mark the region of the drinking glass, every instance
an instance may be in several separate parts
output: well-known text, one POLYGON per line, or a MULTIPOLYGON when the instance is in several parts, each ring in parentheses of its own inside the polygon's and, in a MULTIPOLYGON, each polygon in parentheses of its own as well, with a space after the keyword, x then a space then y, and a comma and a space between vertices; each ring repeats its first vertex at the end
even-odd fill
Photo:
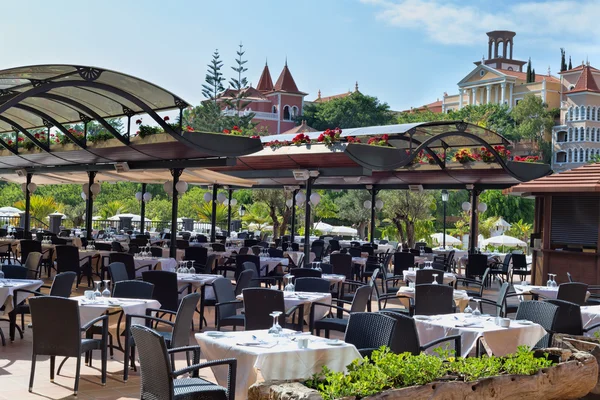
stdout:
POLYGON ((424 248, 423 246, 420 246, 420 256, 424 256, 425 255, 424 248))
POLYGON ((480 299, 473 299, 476 303, 476 307, 474 311, 473 309, 472 315, 477 317, 480 316, 481 316, 480 305, 480 299))
MULTIPOLYGON (((463 312, 466 314, 471 314, 473 311, 471 307, 470 308, 470 303, 468 302, 466 307, 465 308, 463 312)), ((469 302, 471 299, 472 298, 469 298, 469 302)))
POLYGON ((107 298, 111 296, 111 291, 110 293, 109 286, 110 280, 104 280, 105 288, 102 293, 102 297, 103 297, 107 298))
POLYGON ((556 281, 555 280, 556 274, 550 274, 552 278, 551 282, 552 286, 553 287, 557 287, 558 285, 556 281))
POLYGON ((95 288, 94 294, 95 298, 98 298, 102 296, 102 294, 100 290, 100 286, 102 282, 103 281, 94 281, 94 282, 96 286, 96 290, 95 288))
POLYGON ((294 286, 293 281, 294 276, 289 274, 285 276, 287 277, 287 283, 284 289, 287 292, 294 292, 295 288, 295 284, 294 286))
POLYGON ((552 282, 552 274, 548 273, 548 278, 547 285, 545 285, 549 288, 553 287, 552 282))
POLYGON ((438 284, 437 279, 437 278, 439 274, 432 274, 433 280, 432 284, 436 284, 436 285, 438 284))
POLYGON ((273 336, 278 336, 282 330, 282 328, 279 324, 278 321, 278 317, 283 313, 280 311, 274 311, 269 314, 269 315, 273 317, 273 326, 269 329, 268 334, 275 335, 273 336))

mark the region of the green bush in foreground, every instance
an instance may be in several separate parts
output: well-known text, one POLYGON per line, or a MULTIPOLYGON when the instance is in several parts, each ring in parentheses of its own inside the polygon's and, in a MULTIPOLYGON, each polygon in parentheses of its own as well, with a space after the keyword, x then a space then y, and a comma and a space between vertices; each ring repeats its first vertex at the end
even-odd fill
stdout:
POLYGON ((544 368, 551 366, 553 362, 546 357, 537 359, 528 347, 520 346, 517 353, 502 357, 489 356, 465 358, 456 358, 452 356, 453 352, 436 349, 437 355, 422 354, 415 356, 409 353, 395 354, 385 347, 373 352, 372 357, 353 361, 347 368, 347 374, 331 371, 324 365, 322 372, 313 376, 305 385, 319 391, 324 399, 332 400, 347 396, 354 396, 360 398, 376 394, 389 389, 428 384, 437 380, 474 381, 482 378, 506 374, 511 375, 531 375, 544 368))

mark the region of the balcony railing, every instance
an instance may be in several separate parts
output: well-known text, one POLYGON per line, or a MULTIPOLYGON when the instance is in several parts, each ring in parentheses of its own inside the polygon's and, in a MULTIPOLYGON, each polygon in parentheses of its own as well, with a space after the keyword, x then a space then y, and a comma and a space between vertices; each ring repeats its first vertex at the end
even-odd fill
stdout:
MULTIPOLYGON (((239 116, 246 116, 251 113, 255 114, 255 119, 272 120, 277 121, 279 118, 279 113, 260 112, 256 111, 249 110, 239 111, 239 116)), ((234 110, 223 110, 221 115, 228 116, 234 116, 238 115, 238 111, 234 110)))

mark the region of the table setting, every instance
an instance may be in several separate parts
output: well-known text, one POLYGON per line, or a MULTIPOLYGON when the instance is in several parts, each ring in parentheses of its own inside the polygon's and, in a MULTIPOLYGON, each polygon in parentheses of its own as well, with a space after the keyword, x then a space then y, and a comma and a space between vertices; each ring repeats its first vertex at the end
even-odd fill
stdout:
MULTIPOLYGON (((404 286, 400 287, 397 293, 400 303, 407 309, 409 309, 410 303, 410 299, 414 299, 415 293, 414 283, 412 281, 408 286, 404 286)), ((466 291, 454 289, 453 294, 453 298, 456 306, 458 310, 464 310, 469 304, 470 298, 466 291)))
MULTIPOLYGON (((41 280, 15 279, 0 279, 0 307, 4 305, 4 313, 7 314, 13 310, 14 304, 14 292, 18 290, 27 290, 36 291, 45 283, 41 280)), ((17 305, 33 295, 31 293, 23 292, 17 292, 17 305)))
MULTIPOLYGON (((279 380, 306 379, 321 371, 322 367, 326 365, 331 371, 345 371, 345 367, 355 359, 362 357, 355 347, 340 340, 331 340, 300 332, 278 328, 275 323, 272 328, 268 330, 245 331, 235 332, 213 332, 197 333, 195 337, 202 350, 202 354, 208 361, 232 357, 237 359, 236 400, 248 399, 248 388, 257 381, 259 370, 264 380, 279 380)), ((227 370, 220 368, 214 368, 213 372, 219 384, 226 385, 227 381, 227 370)))
MULTIPOLYGON (((408 269, 410 270, 404 270, 403 272, 403 276, 405 281, 414 282, 416 281, 416 269, 412 268, 408 269)), ((452 273, 446 272, 444 273, 443 282, 445 284, 450 284, 455 282, 456 280, 456 275, 452 273)))

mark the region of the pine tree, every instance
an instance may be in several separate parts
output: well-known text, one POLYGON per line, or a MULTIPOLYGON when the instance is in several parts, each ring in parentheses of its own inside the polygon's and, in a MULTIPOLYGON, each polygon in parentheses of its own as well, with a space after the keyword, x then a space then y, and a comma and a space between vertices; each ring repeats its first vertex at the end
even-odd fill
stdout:
POLYGON ((206 83, 202 85, 202 93, 205 98, 212 100, 216 103, 218 95, 224 90, 223 81, 224 83, 225 79, 221 70, 223 63, 220 59, 218 48, 213 54, 212 62, 208 66, 207 73, 205 79, 206 83))
POLYGON ((572 69, 572 65, 571 58, 570 56, 569 59, 568 70, 571 70, 572 69))
POLYGON ((240 49, 236 52, 237 56, 235 60, 236 66, 231 68, 237 73, 237 77, 234 77, 229 80, 229 85, 235 92, 236 94, 224 100, 229 108, 231 108, 236 111, 235 115, 229 118, 229 128, 236 126, 242 129, 252 129, 257 125, 251 122, 255 115, 255 114, 251 112, 247 114, 244 113, 244 109, 250 105, 250 102, 245 100, 248 96, 248 92, 246 90, 248 87, 248 80, 245 75, 245 72, 249 70, 244 66, 248 61, 243 58, 245 53, 244 49, 244 45, 240 43, 240 49))
POLYGON ((566 70, 567 68, 565 51, 564 48, 562 48, 560 49, 561 53, 561 57, 560 70, 562 72, 566 70))
POLYGON ((531 78, 531 82, 535 82, 536 77, 535 68, 533 68, 532 71, 531 78))

